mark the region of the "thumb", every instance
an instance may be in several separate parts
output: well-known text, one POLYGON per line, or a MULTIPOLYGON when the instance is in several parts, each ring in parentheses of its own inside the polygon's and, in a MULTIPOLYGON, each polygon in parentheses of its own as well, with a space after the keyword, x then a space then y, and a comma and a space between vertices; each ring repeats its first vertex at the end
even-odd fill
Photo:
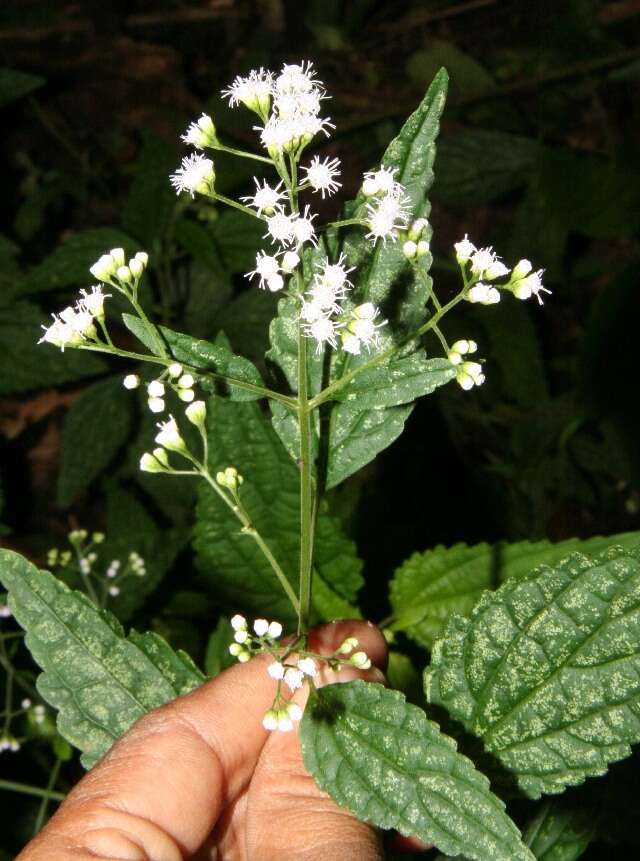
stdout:
MULTIPOLYGON (((298 732, 273 732, 264 746, 250 786, 247 802, 246 838, 248 858, 259 858, 263 861, 279 861, 283 858, 294 857, 299 861, 377 861, 384 858, 380 837, 373 827, 358 820, 319 789, 303 765, 298 732)), ((330 654, 349 636, 359 639, 359 647, 368 654, 374 666, 368 672, 345 667, 337 674, 326 669, 321 671, 316 681, 319 685, 349 681, 358 678, 383 681, 381 670, 386 667, 387 652, 385 640, 379 630, 369 623, 350 621, 328 624, 315 629, 310 634, 310 647, 315 653, 330 654)), ((302 705, 307 693, 298 692, 295 698, 302 705)))

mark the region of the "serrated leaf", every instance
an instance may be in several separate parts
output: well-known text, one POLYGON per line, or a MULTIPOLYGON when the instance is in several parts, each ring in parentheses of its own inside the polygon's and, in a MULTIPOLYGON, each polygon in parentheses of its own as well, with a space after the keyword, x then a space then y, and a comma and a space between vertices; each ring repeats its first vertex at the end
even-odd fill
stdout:
POLYGON ((9 68, 0 68, 0 107, 18 99, 43 86, 46 82, 45 78, 9 68))
POLYGON ((128 313, 123 313, 121 316, 123 322, 126 327, 153 355, 159 355, 158 350, 158 344, 155 339, 150 335, 149 331, 140 318, 128 313))
POLYGON ((57 722, 59 733, 83 752, 82 762, 90 768, 132 724, 146 712, 199 685, 205 677, 183 656, 171 654, 170 648, 155 635, 134 635, 132 640, 125 638, 122 628, 111 614, 97 609, 84 594, 74 591, 47 572, 39 571, 23 557, 10 551, 0 550, 0 580, 9 592, 9 602, 16 619, 26 632, 25 643, 43 671, 37 682, 39 692, 47 702, 59 711, 57 722))
POLYGON ((103 373, 108 367, 103 360, 86 352, 68 349, 63 352, 48 344, 37 344, 42 334, 42 324, 47 322, 46 315, 33 304, 23 301, 15 301, 0 308, 0 354, 2 358, 2 372, 0 376, 0 395, 54 385, 103 373))
POLYGON ((554 544, 547 541, 488 544, 484 543, 472 546, 457 544, 448 548, 441 545, 421 553, 415 553, 395 571, 390 587, 390 598, 394 617, 393 630, 404 631, 419 644, 430 648, 434 640, 440 636, 447 621, 454 614, 468 615, 484 591, 497 588, 506 579, 524 577, 540 564, 555 565, 575 550, 595 555, 615 543, 629 549, 640 544, 640 532, 631 532, 605 537, 595 537, 587 540, 570 539, 554 544))
POLYGON ((58 505, 67 506, 101 474, 128 439, 133 421, 133 401, 123 386, 119 377, 109 377, 86 389, 77 401, 66 414, 63 425, 63 438, 62 459, 57 488, 58 505))
MULTIPOLYGON (((208 402, 209 469, 213 473, 233 464, 245 478, 240 497, 254 524, 266 541, 292 584, 297 588, 299 557, 299 475, 296 467, 283 448, 268 419, 255 403, 235 403, 215 397, 208 402)), ((270 615, 290 623, 294 618, 292 608, 258 547, 250 537, 241 533, 238 521, 212 489, 201 483, 194 540, 200 568, 225 608, 270 615)), ((322 605, 315 604, 317 614, 327 607, 331 591, 346 601, 352 601, 361 585, 361 561, 357 558, 354 545, 342 533, 338 523, 323 503, 319 510, 316 533, 316 554, 317 582, 324 581, 325 589, 318 587, 322 605)))
POLYGON ((555 567, 542 566, 525 578, 509 580, 494 593, 485 593, 468 619, 454 615, 432 652, 432 663, 424 675, 427 699, 446 708, 450 715, 482 740, 485 748, 513 775, 521 789, 531 797, 561 792, 568 786, 580 784, 588 777, 604 774, 609 764, 630 755, 630 745, 640 740, 640 552, 613 547, 595 559, 576 553, 555 567))
POLYGON ((583 855, 595 834, 595 818, 592 810, 549 801, 542 805, 525 830, 523 837, 538 861, 575 861, 583 855))
MULTIPOLYGON (((234 354, 224 342, 219 341, 215 343, 194 338, 186 334, 173 331, 161 325, 160 330, 176 360, 190 365, 202 371, 209 370, 225 376, 230 380, 236 380, 262 387, 265 386, 258 370, 248 359, 234 354)), ((262 396, 229 383, 228 388, 230 399, 236 401, 250 401, 258 399, 262 396)), ((222 384, 213 382, 209 390, 220 388, 222 384)))
POLYGON ((136 243, 131 238, 122 232, 113 228, 98 228, 77 233, 61 244, 46 258, 18 282, 18 289, 22 294, 43 292, 78 285, 86 285, 93 279, 88 270, 102 255, 114 247, 124 247, 126 251, 134 251, 136 243))
POLYGON ((356 377, 340 394, 340 401, 354 401, 359 409, 373 409, 383 407, 392 407, 411 403, 420 397, 431 393, 438 387, 455 378, 456 371, 447 358, 425 359, 419 352, 406 357, 395 357, 385 365, 384 374, 380 373, 378 368, 364 372, 356 377))
POLYGON ((134 168, 134 177, 122 213, 122 227, 150 250, 155 250, 171 220, 177 202, 177 198, 168 177, 175 165, 175 153, 165 142, 147 131, 143 131, 143 144, 134 168))
POLYGON ((313 693, 306 707, 300 731, 304 763, 320 787, 359 818, 386 829, 394 828, 404 835, 414 835, 450 854, 462 853, 479 861, 530 861, 534 857, 521 841, 519 831, 505 812, 503 803, 491 792, 488 779, 475 769, 471 761, 458 752, 454 741, 442 733, 437 724, 428 720, 422 710, 406 702, 403 695, 380 685, 358 681, 324 687, 313 693))

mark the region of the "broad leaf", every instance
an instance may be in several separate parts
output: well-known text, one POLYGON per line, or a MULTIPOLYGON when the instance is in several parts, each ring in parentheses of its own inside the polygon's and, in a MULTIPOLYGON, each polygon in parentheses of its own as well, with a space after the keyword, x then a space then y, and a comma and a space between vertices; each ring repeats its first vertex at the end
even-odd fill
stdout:
POLYGON ((38 89, 46 83, 45 78, 9 68, 0 68, 0 107, 18 99, 38 89))
POLYGON ((301 739, 304 763, 320 787, 359 818, 386 829, 394 828, 406 835, 414 835, 450 854, 464 853, 468 858, 480 861, 529 861, 534 858, 521 841, 519 831, 505 812, 503 803, 491 792, 488 779, 475 769, 471 761, 458 752, 454 741, 440 732, 438 725, 428 720, 422 710, 406 702, 402 694, 362 680, 320 688, 310 697, 301 726, 301 739))
POLYGON ((609 764, 630 755, 630 746, 640 739, 640 551, 613 547, 595 559, 576 553, 555 567, 542 566, 527 577, 509 580, 495 593, 485 593, 468 619, 454 615, 432 652, 432 663, 424 675, 428 701, 439 704, 483 741, 485 749, 513 774, 520 788, 531 797, 563 791, 565 787, 582 783, 586 777, 604 774, 609 764))
POLYGON ((25 301, 15 301, 0 307, 0 354, 2 358, 2 372, 0 376, 0 395, 49 386, 96 375, 105 371, 107 367, 103 360, 86 352, 70 349, 63 352, 49 344, 37 344, 42 334, 42 325, 48 321, 45 315, 39 308, 25 301))
POLYGON ((114 247, 123 247, 128 251, 136 250, 136 243, 125 234, 113 228, 98 228, 77 233, 60 245, 46 258, 26 275, 18 284, 18 288, 21 293, 38 293, 73 286, 88 285, 92 279, 89 269, 98 259, 102 255, 114 247))
MULTIPOLYGON (((208 403, 209 465, 212 474, 233 464, 245 478, 240 492, 243 504, 292 584, 297 589, 299 558, 299 475, 296 467, 283 448, 268 420, 257 404, 238 404, 214 396, 208 403)), ((240 532, 240 524, 214 491, 202 482, 197 513, 195 544, 199 565, 215 593, 230 611, 245 610, 290 621, 294 618, 292 609, 268 563, 251 537, 240 532)), ((323 503, 319 511, 316 534, 316 559, 319 602, 315 606, 318 615, 334 615, 335 602, 330 598, 335 592, 340 607, 353 600, 362 583, 361 572, 362 563, 356 556, 354 544, 342 534, 339 525, 323 503)))
POLYGON ((177 198, 168 179, 168 175, 175 165, 175 153, 167 144, 147 131, 143 131, 143 144, 134 169, 134 177, 122 214, 122 227, 152 252, 159 251, 159 246, 165 231, 169 224, 177 204, 177 198))
POLYGON ((571 539, 554 544, 547 541, 469 545, 457 544, 448 548, 440 545, 423 553, 415 553, 397 569, 391 582, 390 597, 394 618, 392 629, 404 631, 419 644, 430 648, 435 638, 440 635, 449 618, 454 614, 468 615, 484 591, 496 588, 508 578, 525 576, 540 564, 555 565, 572 552, 597 553, 614 544, 629 548, 637 546, 640 542, 640 533, 634 532, 605 537, 598 537, 585 540, 571 539))
POLYGON ((129 331, 154 355, 161 355, 159 348, 160 337, 156 338, 152 336, 148 329, 139 317, 128 313, 123 313, 121 316, 124 324, 129 331))
POLYGON ((48 703, 58 710, 58 729, 63 736, 83 752, 82 762, 90 768, 132 724, 146 712, 196 687, 205 679, 186 654, 173 652, 167 644, 155 634, 133 634, 128 640, 116 619, 109 613, 99 611, 83 594, 73 591, 47 572, 39 571, 24 558, 3 549, 0 553, 0 580, 9 592, 9 603, 18 622, 26 631, 25 643, 43 671, 37 682, 39 692, 48 703))
POLYGON ((106 469, 129 438, 133 420, 134 401, 122 385, 120 377, 109 377, 86 389, 65 416, 63 427, 63 438, 62 461, 58 478, 57 497, 59 506, 67 506, 106 469))
MULTIPOLYGON (((234 354, 222 338, 216 343, 197 339, 185 334, 176 332, 161 326, 160 329, 175 359, 185 363, 201 371, 212 371, 227 378, 229 396, 234 401, 249 401, 258 399, 262 396, 234 385, 229 381, 236 380, 263 388, 263 382, 258 370, 248 359, 234 354)), ((215 391, 225 387, 223 383, 212 380, 210 385, 205 381, 209 391, 215 391)))
POLYGON ((524 832, 523 837, 538 861, 575 861, 583 855, 595 834, 595 818, 592 810, 549 801, 543 804, 524 832))

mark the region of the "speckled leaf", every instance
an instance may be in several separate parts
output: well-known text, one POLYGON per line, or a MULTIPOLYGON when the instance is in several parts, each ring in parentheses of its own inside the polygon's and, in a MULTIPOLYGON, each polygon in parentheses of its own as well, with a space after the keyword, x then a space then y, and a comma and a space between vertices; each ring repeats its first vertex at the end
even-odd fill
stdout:
POLYGON ((452 616, 443 637, 434 646, 431 665, 424 675, 428 701, 442 705, 470 731, 482 739, 486 750, 514 775, 520 788, 531 797, 562 792, 565 787, 582 783, 586 777, 604 774, 609 764, 630 755, 630 745, 640 740, 640 551, 613 547, 593 559, 577 552, 555 567, 542 566, 527 577, 509 580, 494 593, 485 593, 468 619, 452 616))
POLYGON ((523 839, 530 848, 538 861, 575 861, 583 855, 595 834, 596 817, 593 810, 576 804, 572 807, 555 801, 550 801, 543 804, 524 831, 523 839))
MULTIPOLYGON (((257 386, 264 386, 258 369, 247 359, 234 354, 223 340, 215 343, 194 338, 186 334, 175 332, 165 327, 159 327, 176 360, 190 365, 201 371, 209 370, 225 376, 229 381, 234 379, 257 386)), ((262 396, 229 384, 228 391, 231 399, 237 401, 257 400, 262 396)), ((221 385, 213 381, 210 390, 221 385)))
POLYGON ((309 700, 301 726, 301 739, 304 763, 320 787, 359 818, 386 829, 394 828, 404 835, 414 835, 450 854, 464 853, 468 858, 480 861, 532 861, 533 856, 522 842, 518 829, 506 814, 503 803, 491 792, 488 779, 475 769, 471 761, 457 751, 455 742, 441 732, 437 724, 428 720, 421 709, 407 703, 403 695, 377 684, 357 681, 320 688, 309 700))
POLYGON ((23 557, 10 551, 0 550, 0 580, 9 593, 9 604, 18 622, 26 631, 25 643, 43 671, 37 682, 38 690, 46 701, 58 710, 58 729, 65 738, 83 752, 82 762, 90 768, 138 718, 148 711, 197 686, 205 679, 186 656, 174 653, 157 635, 134 634, 131 639, 125 638, 122 628, 111 614, 97 609, 84 594, 71 590, 48 572, 39 571, 23 557))
POLYGON ((421 553, 415 553, 397 569, 391 582, 390 597, 394 617, 393 630, 404 631, 419 644, 430 648, 435 638, 440 636, 447 621, 453 614, 468 615, 484 591, 496 588, 508 578, 525 576, 540 564, 555 565, 572 552, 577 551, 589 554, 597 553, 614 544, 629 548, 640 545, 640 532, 630 532, 607 537, 596 537, 586 540, 570 539, 554 544, 549 541, 488 544, 484 543, 472 546, 457 544, 448 548, 441 545, 421 553))
MULTIPOLYGON (((213 472, 230 465, 235 466, 245 478, 241 491, 243 502, 253 521, 296 589, 299 559, 299 477, 297 468, 282 446, 268 419, 257 404, 238 404, 213 396, 208 405, 210 468, 213 472)), ((240 532, 238 521, 210 488, 201 483, 194 540, 199 566, 216 594, 230 612, 243 611, 271 615, 289 622, 294 620, 292 608, 257 545, 246 535, 240 532)), ((325 616, 323 610, 331 612, 331 592, 344 602, 353 600, 362 583, 361 562, 356 555, 354 544, 342 534, 338 521, 329 514, 324 502, 320 508, 317 525, 316 556, 317 577, 324 582, 318 592, 320 602, 315 605, 317 615, 325 616)))

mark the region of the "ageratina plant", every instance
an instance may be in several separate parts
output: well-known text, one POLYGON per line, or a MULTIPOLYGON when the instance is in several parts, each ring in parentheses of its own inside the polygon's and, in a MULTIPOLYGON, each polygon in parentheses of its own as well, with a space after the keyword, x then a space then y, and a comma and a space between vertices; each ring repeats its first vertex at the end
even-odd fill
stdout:
MULTIPOLYGON (((486 778, 426 714, 397 691, 361 681, 317 688, 316 679, 322 666, 369 668, 370 659, 350 637, 330 655, 310 651, 308 632, 313 620, 359 614, 351 602, 361 581, 324 496, 397 439, 416 399, 454 381, 465 393, 485 382, 484 363, 474 340, 449 336, 448 316, 463 302, 479 305, 544 297, 543 273, 522 259, 512 269, 490 248, 479 248, 465 235, 452 250, 459 272, 459 291, 445 295, 432 284, 428 191, 433 180, 435 145, 448 79, 442 70, 379 164, 364 175, 357 198, 344 204, 341 219, 322 225, 313 202, 339 193, 341 172, 339 159, 308 155, 310 145, 329 136, 334 126, 324 113, 327 95, 310 63, 238 77, 224 93, 231 106, 248 109, 262 153, 238 151, 220 142, 213 119, 204 113, 182 136, 191 151, 170 179, 177 193, 201 202, 232 207, 263 224, 264 245, 247 277, 254 288, 281 295, 270 329, 269 381, 249 360, 233 353, 223 335, 210 343, 153 323, 140 300, 140 284, 149 261, 143 249, 128 258, 121 247, 106 252, 89 270, 97 281, 46 327, 41 341, 58 348, 100 352, 151 365, 155 373, 145 381, 148 409, 159 417, 157 434, 140 460, 141 471, 202 482, 201 509, 211 522, 195 534, 199 554, 214 554, 224 594, 259 610, 260 599, 281 609, 281 619, 232 617, 229 650, 241 663, 266 652, 275 696, 262 721, 267 730, 290 732, 299 720, 304 762, 320 786, 357 816, 436 844, 446 854, 507 861, 533 858, 540 824, 530 827, 525 842, 486 778), (215 153, 254 160, 261 170, 244 196, 232 200, 217 191, 215 153), (117 293, 132 306, 121 321, 143 346, 136 352, 114 343, 106 310, 117 293), (259 579, 259 595, 233 580, 233 556, 215 556, 221 543, 237 549, 259 579), (256 459, 240 463, 243 434, 252 437, 256 459), (305 685, 310 689, 305 714, 291 695, 305 685), (277 531, 279 519, 287 519, 278 538, 255 519, 277 531), (225 426, 225 402, 238 410, 225 426), (297 537, 291 535, 288 517, 297 520, 297 537), (295 572, 286 558, 294 551, 298 560, 295 572), (273 506, 259 499, 273 492, 273 506)), ((602 773, 639 738, 640 562, 625 537, 621 548, 595 542, 507 547, 503 585, 474 602, 483 589, 495 588, 491 547, 437 549, 411 558, 393 577, 388 639, 400 630, 432 653, 425 675, 425 695, 480 740, 515 792, 533 799, 602 773), (593 554, 565 556, 578 548, 593 554)), ((0 572, 16 618, 27 630, 27 643, 44 671, 39 687, 45 700, 60 710, 60 731, 83 751, 83 761, 89 768, 142 712, 200 684, 204 677, 184 654, 175 653, 157 635, 128 635, 54 578, 5 551, 0 572), (74 695, 74 673, 64 677, 58 629, 60 617, 72 618, 76 637, 92 656, 82 668, 83 689, 103 685, 100 656, 108 652, 116 699, 144 679, 153 679, 131 705, 110 714, 102 701, 74 695)), ((142 386, 141 375, 130 371, 122 380, 128 390, 142 386)), ((78 563, 90 568, 90 553, 78 563)))

